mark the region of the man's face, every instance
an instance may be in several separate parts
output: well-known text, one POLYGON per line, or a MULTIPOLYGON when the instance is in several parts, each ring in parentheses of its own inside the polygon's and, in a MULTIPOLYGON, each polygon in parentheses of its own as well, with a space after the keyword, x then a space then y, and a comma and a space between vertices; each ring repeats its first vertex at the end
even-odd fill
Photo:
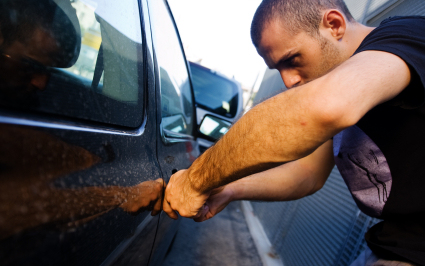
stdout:
POLYGON ((44 89, 47 83, 49 75, 45 66, 51 64, 57 50, 57 46, 52 36, 46 31, 39 27, 34 29, 31 36, 30 41, 22 42, 18 40, 0 50, 1 54, 0 67, 0 90, 4 93, 15 94, 32 92, 44 89))
POLYGON ((318 33, 317 36, 312 36, 304 31, 294 34, 286 30, 279 21, 273 21, 268 23, 262 33, 261 41, 257 49, 258 53, 262 56, 269 68, 278 70, 287 88, 292 88, 304 84, 325 74, 343 61, 341 53, 332 41, 327 39, 318 33))

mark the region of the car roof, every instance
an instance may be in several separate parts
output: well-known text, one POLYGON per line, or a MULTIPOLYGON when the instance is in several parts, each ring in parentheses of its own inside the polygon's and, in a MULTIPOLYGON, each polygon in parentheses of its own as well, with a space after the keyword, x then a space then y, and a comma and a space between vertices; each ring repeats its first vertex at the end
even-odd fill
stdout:
POLYGON ((191 62, 193 61, 188 61, 191 67, 195 67, 208 71, 213 74, 220 77, 230 81, 238 85, 238 87, 241 87, 241 84, 236 80, 232 78, 230 78, 219 72, 206 67, 199 64, 200 63, 191 62))

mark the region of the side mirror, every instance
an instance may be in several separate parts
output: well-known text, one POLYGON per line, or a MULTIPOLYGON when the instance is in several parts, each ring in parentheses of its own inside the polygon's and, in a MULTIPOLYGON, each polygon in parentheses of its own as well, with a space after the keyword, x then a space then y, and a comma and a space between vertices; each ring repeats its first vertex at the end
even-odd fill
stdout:
POLYGON ((193 137, 187 134, 187 126, 184 118, 182 114, 171 115, 173 116, 164 117, 163 116, 162 121, 160 125, 161 129, 161 136, 164 143, 168 144, 177 142, 181 142, 185 140, 193 140, 193 137))
POLYGON ((162 127, 164 130, 176 133, 186 133, 187 127, 185 120, 182 114, 171 115, 173 116, 163 117, 162 120, 162 127))
POLYGON ((231 123, 229 122, 214 116, 208 115, 206 115, 203 119, 201 123, 199 131, 202 134, 209 139, 213 141, 215 141, 222 137, 229 129, 231 127, 231 123))

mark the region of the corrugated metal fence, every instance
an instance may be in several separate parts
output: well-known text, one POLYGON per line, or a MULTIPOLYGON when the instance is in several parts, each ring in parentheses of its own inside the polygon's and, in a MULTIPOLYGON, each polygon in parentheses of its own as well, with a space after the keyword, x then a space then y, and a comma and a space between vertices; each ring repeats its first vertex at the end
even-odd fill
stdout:
POLYGON ((337 169, 335 168, 322 189, 313 195, 296 201, 288 202, 251 202, 255 213, 260 219, 268 237, 277 252, 281 257, 285 265, 303 266, 308 265, 347 265, 364 247, 363 237, 364 233, 375 221, 360 212, 356 206, 344 182, 337 169))

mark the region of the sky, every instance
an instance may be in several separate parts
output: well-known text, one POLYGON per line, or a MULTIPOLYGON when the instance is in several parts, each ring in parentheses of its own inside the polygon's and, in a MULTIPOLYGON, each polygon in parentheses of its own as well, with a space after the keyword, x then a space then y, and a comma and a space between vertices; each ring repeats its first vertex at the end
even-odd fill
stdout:
POLYGON ((256 50, 251 41, 250 34, 250 29, 252 18, 261 0, 168 0, 171 9, 177 24, 188 61, 197 61, 202 58, 201 64, 207 67, 215 70, 229 77, 233 77, 248 88, 252 87, 258 75, 264 73, 266 66, 262 58, 257 54, 256 50))

